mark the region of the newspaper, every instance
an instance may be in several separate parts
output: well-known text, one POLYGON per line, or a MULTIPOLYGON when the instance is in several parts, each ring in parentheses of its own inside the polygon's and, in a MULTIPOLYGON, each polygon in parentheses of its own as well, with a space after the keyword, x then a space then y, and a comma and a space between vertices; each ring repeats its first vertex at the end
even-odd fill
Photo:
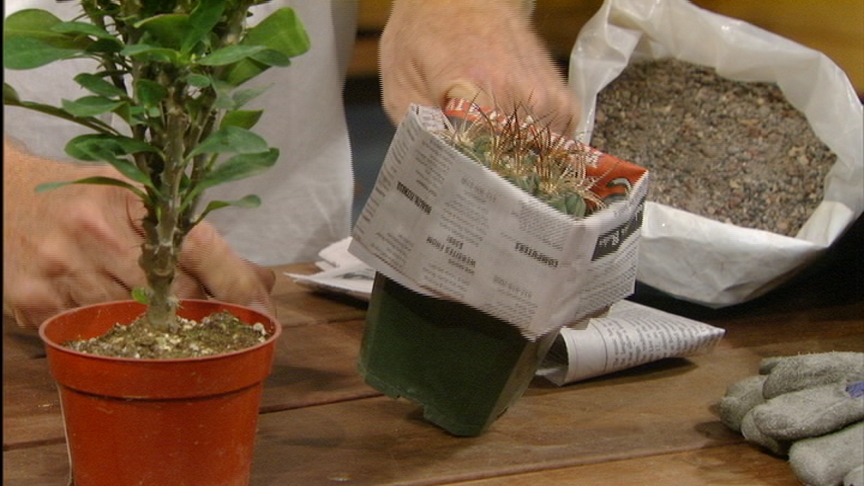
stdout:
POLYGON ((703 323, 624 300, 614 304, 606 316, 591 319, 585 329, 563 328, 537 373, 557 385, 562 385, 611 373, 666 358, 680 358, 709 353, 724 336, 726 330, 703 323))
POLYGON ((360 300, 369 301, 374 281, 375 271, 370 267, 352 255, 347 250, 352 237, 348 237, 325 248, 318 253, 322 260, 315 263, 323 271, 310 275, 304 275, 285 272, 287 276, 293 278, 296 283, 317 290, 337 294, 347 295, 360 300))
POLYGON ((480 164, 468 159, 436 135, 448 127, 448 121, 441 109, 414 105, 398 128, 372 192, 354 228, 349 251, 377 271, 408 288, 425 295, 459 301, 516 326, 530 341, 594 314, 632 293, 635 284, 636 262, 643 207, 647 188, 647 170, 578 144, 596 158, 599 187, 625 180, 630 192, 589 217, 576 221, 525 193, 480 164))

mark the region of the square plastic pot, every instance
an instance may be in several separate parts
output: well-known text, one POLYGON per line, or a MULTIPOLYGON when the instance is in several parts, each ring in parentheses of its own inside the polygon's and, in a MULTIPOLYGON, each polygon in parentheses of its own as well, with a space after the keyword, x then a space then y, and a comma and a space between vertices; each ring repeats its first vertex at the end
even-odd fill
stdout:
POLYGON ((403 397, 421 405, 426 419, 456 436, 476 436, 481 434, 522 396, 557 334, 553 332, 533 342, 523 337, 516 327, 461 303, 424 296, 410 290, 378 273, 375 280, 367 316, 358 369, 368 385, 391 397, 403 397))

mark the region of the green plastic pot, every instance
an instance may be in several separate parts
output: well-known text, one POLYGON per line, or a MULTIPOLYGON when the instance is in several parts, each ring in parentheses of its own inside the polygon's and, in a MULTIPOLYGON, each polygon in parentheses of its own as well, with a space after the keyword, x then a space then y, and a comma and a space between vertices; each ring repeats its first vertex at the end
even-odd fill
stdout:
POLYGON ((422 296, 377 273, 367 315, 358 368, 366 383, 388 396, 403 397, 421 405, 426 419, 456 436, 476 436, 481 434, 524 393, 557 333, 551 332, 535 341, 524 338, 516 327, 461 303, 422 296))

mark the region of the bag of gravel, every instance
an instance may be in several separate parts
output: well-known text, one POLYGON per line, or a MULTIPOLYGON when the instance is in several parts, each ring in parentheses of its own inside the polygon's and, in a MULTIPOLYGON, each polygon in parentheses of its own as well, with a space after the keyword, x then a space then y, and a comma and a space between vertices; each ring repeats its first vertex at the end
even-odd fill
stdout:
POLYGON ((845 73, 823 54, 739 20, 718 15, 681 0, 608 0, 580 32, 570 58, 570 85, 584 105, 575 138, 606 152, 650 169, 653 183, 645 208, 637 280, 677 298, 714 308, 746 302, 775 288, 820 257, 864 211, 864 115, 862 105, 845 73), (661 71, 645 74, 646 67, 661 71))

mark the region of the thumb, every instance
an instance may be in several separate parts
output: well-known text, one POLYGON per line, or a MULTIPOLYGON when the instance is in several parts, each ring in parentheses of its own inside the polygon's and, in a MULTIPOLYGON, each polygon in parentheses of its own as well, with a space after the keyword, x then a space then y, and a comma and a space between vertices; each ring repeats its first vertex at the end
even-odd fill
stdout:
POLYGON ((263 308, 274 314, 275 309, 269 295, 275 282, 275 274, 268 269, 263 268, 240 257, 218 233, 212 225, 205 222, 195 227, 187 236, 180 262, 181 268, 191 277, 200 283, 207 293, 217 299, 242 305, 250 306, 257 305, 259 309, 263 308))

